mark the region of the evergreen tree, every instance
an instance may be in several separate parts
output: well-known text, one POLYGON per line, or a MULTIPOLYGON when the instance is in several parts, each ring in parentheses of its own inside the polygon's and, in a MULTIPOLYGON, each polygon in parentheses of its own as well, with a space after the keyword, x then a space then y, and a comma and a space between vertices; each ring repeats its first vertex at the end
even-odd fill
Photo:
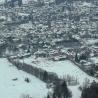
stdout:
POLYGON ((80 60, 86 60, 87 58, 88 57, 84 54, 83 53, 80 57, 80 60))
POLYGON ((76 53, 75 57, 75 61, 78 62, 79 62, 79 59, 77 53, 76 53))
POLYGON ((71 96, 71 93, 67 87, 67 85, 65 81, 62 83, 58 82, 58 84, 57 82, 54 88, 54 94, 55 94, 54 98, 57 98, 55 97, 60 98, 71 98, 72 94, 71 96))
POLYGON ((48 93, 47 98, 50 98, 49 94, 48 93))
POLYGON ((54 92, 52 98, 56 98, 56 96, 54 92))
POLYGON ((13 0, 10 2, 10 5, 12 8, 15 7, 14 2, 13 0))
POLYGON ((43 75, 43 81, 48 81, 48 73, 45 71, 43 75))
POLYGON ((22 4, 22 0, 18 0, 18 6, 21 6, 22 4))
POLYGON ((64 81, 61 86, 61 91, 63 98, 68 98, 68 90, 66 82, 64 81))
POLYGON ((98 98, 98 83, 92 83, 92 85, 90 87, 86 88, 83 89, 81 96, 81 98, 98 98))
POLYGON ((56 97, 59 98, 61 98, 61 85, 59 81, 57 81, 54 87, 53 93, 54 92, 56 97))
POLYGON ((51 14, 48 15, 47 24, 49 29, 51 29, 51 14))

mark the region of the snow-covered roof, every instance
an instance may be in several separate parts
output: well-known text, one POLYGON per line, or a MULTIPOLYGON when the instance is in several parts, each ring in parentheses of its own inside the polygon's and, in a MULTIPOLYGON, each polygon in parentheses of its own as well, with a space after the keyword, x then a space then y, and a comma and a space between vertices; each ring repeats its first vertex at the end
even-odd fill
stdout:
POLYGON ((98 63, 98 57, 93 57, 91 58, 90 58, 95 64, 98 63))

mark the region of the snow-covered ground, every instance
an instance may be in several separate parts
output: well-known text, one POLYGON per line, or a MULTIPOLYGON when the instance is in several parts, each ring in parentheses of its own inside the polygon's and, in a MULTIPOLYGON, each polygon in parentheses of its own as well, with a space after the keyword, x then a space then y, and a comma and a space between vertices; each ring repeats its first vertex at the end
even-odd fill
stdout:
POLYGON ((74 77, 77 78, 80 84, 81 85, 82 85, 86 78, 90 80, 92 83, 93 80, 97 81, 97 79, 95 79, 95 78, 88 75, 79 68, 74 64, 70 61, 69 60, 61 61, 49 61, 45 59, 40 58, 38 59, 37 60, 32 57, 24 59, 24 62, 28 64, 32 64, 30 65, 35 66, 41 68, 50 72, 53 72, 57 74, 58 76, 63 78, 64 76, 69 75, 74 77))
POLYGON ((31 64, 33 66, 35 66, 39 68, 41 68, 50 72, 54 72, 55 73, 60 77, 64 77, 66 75, 75 76, 73 77, 77 78, 80 84, 79 85, 75 86, 68 86, 69 88, 72 92, 72 98, 80 98, 81 94, 81 90, 80 92, 79 87, 81 84, 81 87, 84 83, 86 79, 89 79, 91 83, 93 80, 98 81, 98 80, 93 77, 92 77, 88 75, 75 65, 70 61, 69 60, 61 61, 49 61, 45 59, 39 58, 40 59, 35 59, 32 57, 28 57, 30 58, 27 58, 23 60, 20 61, 22 62, 26 62, 24 63, 31 64))
POLYGON ((41 81, 33 76, 30 75, 22 71, 17 70, 17 68, 11 65, 7 60, 8 59, 3 58, 1 59, 0 57, 0 98, 22 98, 22 95, 27 95, 28 93, 31 97, 36 98, 44 98, 45 95, 46 97, 48 90, 46 87, 46 84, 41 81), (28 77, 30 79, 30 83, 25 82, 25 78, 27 78, 28 77), (14 79, 16 78, 19 80, 13 81, 13 79, 14 79))
POLYGON ((72 98, 81 98, 81 91, 79 90, 79 86, 68 86, 68 87, 72 92, 72 98))

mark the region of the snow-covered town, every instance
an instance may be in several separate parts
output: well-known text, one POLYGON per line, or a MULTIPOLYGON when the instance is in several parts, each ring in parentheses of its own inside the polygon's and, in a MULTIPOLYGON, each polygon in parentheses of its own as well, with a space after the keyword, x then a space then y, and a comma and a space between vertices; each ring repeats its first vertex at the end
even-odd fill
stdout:
POLYGON ((98 98, 98 0, 0 0, 0 98, 98 98))

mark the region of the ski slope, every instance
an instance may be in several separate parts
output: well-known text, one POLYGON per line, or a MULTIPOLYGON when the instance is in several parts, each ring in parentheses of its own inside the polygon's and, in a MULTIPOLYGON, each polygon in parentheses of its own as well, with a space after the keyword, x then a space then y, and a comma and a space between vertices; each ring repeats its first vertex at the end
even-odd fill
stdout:
POLYGON ((46 97, 48 90, 46 87, 46 84, 41 81, 33 76, 30 75, 24 72, 17 70, 16 67, 12 67, 14 66, 10 64, 7 60, 8 59, 3 58, 1 59, 0 57, 0 98, 22 98, 22 95, 26 94, 25 95, 29 94, 31 97, 36 98, 44 98, 45 95, 46 97), (30 83, 25 82, 25 78, 27 78, 27 76, 30 80, 30 83), (13 79, 14 79, 16 78, 19 80, 13 81, 13 79))

